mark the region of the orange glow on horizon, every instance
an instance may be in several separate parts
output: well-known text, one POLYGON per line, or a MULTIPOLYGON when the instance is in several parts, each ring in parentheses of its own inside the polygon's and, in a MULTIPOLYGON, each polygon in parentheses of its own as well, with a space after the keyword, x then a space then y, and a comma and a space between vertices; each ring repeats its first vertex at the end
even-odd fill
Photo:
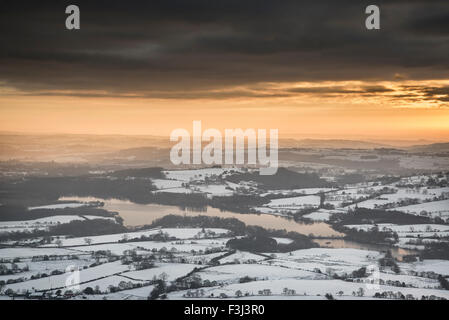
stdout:
POLYGON ((1 131, 7 131, 33 133, 70 133, 147 135, 168 136, 174 128, 184 128, 191 130, 192 120, 202 120, 204 128, 216 128, 220 130, 227 128, 279 128, 280 138, 375 139, 427 139, 437 141, 449 141, 449 108, 436 99, 428 98, 420 92, 410 91, 413 86, 448 85, 449 81, 435 81, 416 82, 378 82, 365 89, 369 85, 360 82, 273 84, 264 84, 259 88, 230 88, 230 93, 234 90, 253 92, 258 91, 258 96, 237 96, 226 99, 203 98, 199 99, 157 99, 101 96, 82 97, 58 95, 52 96, 26 95, 4 88, 0 93, 1 131), (292 95, 274 95, 291 87, 298 92, 292 95), (387 89, 373 94, 367 90, 376 90, 380 86, 387 89))

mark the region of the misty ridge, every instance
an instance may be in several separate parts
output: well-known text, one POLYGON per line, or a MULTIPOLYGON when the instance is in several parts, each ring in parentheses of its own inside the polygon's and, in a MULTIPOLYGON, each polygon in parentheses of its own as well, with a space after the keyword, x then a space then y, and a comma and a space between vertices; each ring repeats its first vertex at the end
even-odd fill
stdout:
MULTIPOLYGON (((95 161, 107 157, 116 157, 121 160, 132 157, 142 158, 146 157, 151 161, 153 157, 160 158, 165 150, 171 148, 174 144, 168 137, 137 135, 100 135, 78 134, 28 134, 0 133, 0 160, 17 160, 48 161, 57 160, 57 162, 84 162, 95 161)), ((372 141, 340 139, 300 139, 284 138, 279 138, 279 149, 365 149, 370 150, 377 149, 381 152, 424 152, 442 153, 449 152, 449 142, 445 143, 422 140, 386 140, 372 141)), ((203 141, 202 148, 208 143, 203 141)), ((245 149, 247 144, 245 139, 245 149)))

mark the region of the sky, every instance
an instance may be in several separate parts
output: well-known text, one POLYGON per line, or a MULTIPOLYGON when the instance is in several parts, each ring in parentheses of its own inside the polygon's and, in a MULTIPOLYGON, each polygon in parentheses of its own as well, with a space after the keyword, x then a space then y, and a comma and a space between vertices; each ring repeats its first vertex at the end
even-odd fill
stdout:
POLYGON ((423 139, 449 142, 449 1, 348 1, 344 0, 284 1, 245 0, 207 1, 188 0, 182 1, 15 1, 0 2, 0 131, 39 133, 147 134, 165 136, 178 127, 192 130, 192 120, 201 120, 204 128, 246 128, 279 129, 280 137, 310 138, 385 139, 423 139), (381 30, 365 29, 365 7, 370 4, 377 4, 381 11, 381 30), (70 4, 78 4, 81 14, 81 30, 65 29, 65 7, 70 4))

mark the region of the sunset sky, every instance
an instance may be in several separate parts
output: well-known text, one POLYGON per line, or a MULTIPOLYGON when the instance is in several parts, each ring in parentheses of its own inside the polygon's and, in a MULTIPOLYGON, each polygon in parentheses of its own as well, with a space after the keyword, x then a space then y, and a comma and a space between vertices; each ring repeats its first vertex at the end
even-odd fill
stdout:
POLYGON ((364 26, 366 1, 233 1, 167 1, 38 1, 3 1, 0 5, 0 27, 2 38, 0 54, 0 131, 51 133, 146 134, 166 136, 175 128, 191 129, 193 120, 202 120, 204 128, 278 128, 281 137, 311 138, 390 139, 423 139, 449 142, 449 1, 376 1, 381 10, 381 30, 367 30, 364 26), (65 30, 65 7, 69 4, 78 4, 81 12, 81 30, 65 30))

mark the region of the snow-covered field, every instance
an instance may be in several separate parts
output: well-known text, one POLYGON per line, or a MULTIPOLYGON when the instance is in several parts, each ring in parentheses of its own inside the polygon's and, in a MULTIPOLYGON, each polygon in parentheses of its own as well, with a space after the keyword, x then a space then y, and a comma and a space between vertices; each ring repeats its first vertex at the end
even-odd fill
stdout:
POLYGON ((350 273, 360 268, 376 264, 378 259, 383 255, 379 252, 345 248, 336 249, 320 248, 313 248, 311 249, 299 250, 287 253, 277 253, 271 254, 275 259, 264 261, 261 263, 311 271, 318 271, 322 273, 334 273, 339 274, 350 273))
POLYGON ((311 196, 302 196, 286 198, 274 199, 269 202, 266 206, 272 208, 282 208, 299 207, 299 208, 307 206, 317 206, 320 204, 320 200, 319 196, 309 195, 311 196))
POLYGON ((78 221, 82 220, 103 219, 114 221, 116 220, 112 217, 91 216, 89 215, 84 216, 70 215, 55 215, 57 216, 46 217, 32 220, 12 221, 0 221, 0 233, 15 232, 23 232, 37 230, 47 230, 51 226, 59 224, 67 223, 78 220, 78 221))
POLYGON ((210 281, 216 281, 222 283, 231 283, 238 282, 240 278, 249 277, 266 280, 273 279, 286 279, 290 278, 299 279, 322 279, 326 277, 323 275, 308 271, 282 267, 280 266, 275 266, 259 264, 231 264, 215 267, 211 267, 196 273, 199 276, 203 279, 206 279, 210 281))
POLYGON ((17 247, 12 248, 4 248, 0 249, 0 259, 28 258, 32 258, 34 256, 45 256, 43 255, 52 256, 50 255, 59 256, 64 256, 77 254, 81 253, 79 250, 66 248, 39 248, 23 247, 21 248, 17 247))
POLYGON ((288 197, 284 198, 274 199, 260 207, 255 207, 252 209, 256 212, 269 214, 280 215, 285 215, 290 213, 294 213, 300 210, 308 208, 317 208, 320 204, 320 196, 314 195, 306 195, 304 196, 288 197))
POLYGON ((182 186, 184 182, 182 181, 175 180, 161 179, 152 179, 151 181, 154 186, 158 189, 169 189, 178 188, 182 187, 182 186))
POLYGON ((293 242, 293 240, 288 238, 273 237, 274 241, 275 239, 278 244, 289 244, 293 242))
MULTIPOLYGON (((157 228, 124 233, 82 237, 61 236, 19 240, 7 239, 0 250, 0 300, 5 294, 44 291, 72 290, 77 294, 89 288, 95 289, 95 294, 82 293, 73 299, 122 299, 146 299, 161 281, 174 290, 167 294, 170 299, 231 297, 273 299, 324 299, 324 294, 331 294, 338 299, 372 299, 375 293, 389 292, 387 298, 396 299, 403 295, 411 295, 415 298, 430 296, 449 298, 449 291, 442 288, 441 276, 449 277, 449 260, 428 260, 412 262, 397 262, 398 268, 380 267, 380 259, 385 257, 386 246, 354 246, 360 249, 344 248, 314 248, 283 252, 253 252, 237 250, 227 247, 228 240, 235 238, 235 234, 224 228, 181 227, 177 228, 157 228), (359 274, 363 268, 379 270, 378 273, 359 274), (77 270, 70 273, 67 268, 77 270)), ((248 195, 264 198, 257 207, 247 209, 252 213, 257 212, 279 216, 274 219, 284 220, 283 216, 300 218, 301 210, 308 209, 303 217, 313 221, 329 222, 314 225, 329 227, 334 213, 344 214, 356 208, 380 208, 401 211, 422 217, 447 219, 449 215, 448 187, 438 187, 436 175, 426 174, 392 180, 387 184, 378 181, 390 181, 375 173, 369 175, 373 180, 332 188, 316 188, 268 190, 258 182, 248 181, 233 183, 225 180, 228 175, 244 170, 231 168, 207 168, 191 170, 166 170, 164 179, 150 179, 157 190, 152 192, 191 193, 205 194, 210 200, 217 196, 248 195)), ((345 226, 354 229, 368 231, 372 229, 395 232, 398 236, 395 250, 410 253, 402 248, 423 249, 426 243, 449 241, 449 227, 445 221, 427 219, 430 223, 412 224, 400 224, 387 223, 375 225, 367 219, 362 224, 345 226)), ((49 230, 49 226, 87 219, 116 219, 107 217, 67 215, 24 221, 0 222, 0 234, 13 231, 49 230)), ((340 175, 359 172, 322 164, 328 181, 339 181, 340 175)), ((375 162, 373 158, 361 158, 362 153, 338 154, 322 159, 375 162)), ((30 210, 41 209, 74 208, 86 204, 70 200, 66 203, 30 208, 30 210)), ((279 244, 292 244, 294 235, 271 236, 279 244)), ((411 159, 405 166, 420 166, 416 159, 411 159)), ((268 218, 261 213, 260 220, 268 218)), ((279 251, 288 247, 279 245, 279 251)))
POLYGON ((92 245, 88 245, 69 247, 71 249, 87 253, 87 252, 104 251, 108 250, 117 255, 123 254, 124 251, 129 250, 161 251, 159 250, 174 252, 204 252, 211 249, 224 249, 227 241, 231 238, 217 238, 219 239, 190 240, 162 242, 163 241, 144 241, 120 243, 109 243, 92 245))
POLYGON ((345 210, 337 209, 330 209, 332 210, 324 209, 320 209, 318 210, 313 212, 309 214, 304 215, 303 217, 309 219, 313 221, 329 221, 329 220, 334 213, 343 213, 347 212, 345 210))
POLYGON ((429 224, 398 225, 392 224, 380 224, 376 225, 366 224, 360 225, 346 225, 346 227, 354 229, 367 231, 373 228, 377 227, 379 231, 391 231, 396 233, 400 236, 407 237, 407 236, 414 237, 423 237, 444 236, 449 236, 449 225, 429 224))
POLYGON ((29 290, 49 290, 68 287, 69 288, 74 287, 82 283, 86 283, 96 279, 107 277, 115 274, 122 273, 129 270, 130 266, 121 264, 118 260, 117 262, 107 263, 95 267, 84 269, 79 271, 79 276, 77 276, 75 272, 68 272, 63 274, 16 283, 7 285, 3 290, 11 289, 17 292, 29 290))
POLYGON ((336 190, 332 188, 304 188, 300 189, 282 190, 269 190, 266 192, 259 195, 264 196, 265 196, 273 194, 279 195, 278 194, 286 195, 286 196, 294 194, 311 195, 327 192, 334 190, 336 190))
MULTIPOLYGON (((229 252, 225 245, 230 238, 216 238, 186 239, 172 241, 144 241, 120 243, 112 241, 108 243, 77 246, 70 248, 6 248, 0 249, 1 256, 6 258, 21 257, 16 263, 18 270, 15 274, 2 276, 0 280, 21 279, 21 282, 8 283, 1 289, 3 293, 7 290, 19 293, 41 291, 71 290, 76 293, 91 288, 99 291, 93 295, 87 295, 86 299, 146 299, 154 287, 153 281, 160 280, 172 283, 192 278, 202 282, 207 281, 213 286, 201 287, 202 298, 213 298, 225 294, 229 297, 235 297, 238 290, 249 299, 255 296, 274 299, 286 297, 290 299, 319 299, 328 292, 338 299, 372 299, 376 292, 392 291, 415 296, 432 295, 445 298, 449 297, 449 291, 441 290, 438 280, 422 276, 418 272, 433 272, 444 275, 449 274, 449 260, 428 260, 412 263, 399 263, 401 271, 398 275, 386 270, 380 273, 379 279, 383 281, 377 289, 371 289, 371 278, 363 278, 346 281, 331 279, 336 274, 342 276, 351 274, 362 267, 378 266, 378 261, 384 254, 379 252, 356 249, 313 248, 283 253, 254 253, 242 251, 229 252), (155 258, 154 267, 138 270, 133 263, 123 263, 122 259, 110 262, 92 253, 100 250, 108 251, 123 258, 124 251, 134 250, 138 256, 155 258), (54 260, 30 259, 39 254, 59 255, 54 260), (48 276, 32 280, 31 276, 46 273, 48 276), (76 254, 79 258, 75 260, 68 260, 68 254, 76 254), (69 266, 80 273, 66 272, 69 266), (54 269, 64 273, 50 275, 54 269), (247 278, 250 282, 240 283, 242 278, 247 278), (212 253, 205 253, 206 250, 217 250, 212 253), (91 265, 95 260, 101 264, 91 265), (20 272, 27 265, 27 271, 20 272), (361 297, 360 288, 364 289, 361 297)), ((167 233, 185 238, 195 236, 200 229, 187 228, 183 229, 162 229, 167 233)), ((168 294, 168 299, 182 299, 193 296, 188 290, 182 289, 168 294)), ((289 243, 291 239, 274 237, 280 243, 289 243)), ((228 231, 223 229, 211 229, 223 236, 228 231)), ((446 226, 432 225, 436 229, 444 229, 446 226)), ((6 263, 5 267, 12 268, 12 263, 6 263)), ((417 226, 418 231, 428 226, 417 226)), ((398 225, 398 231, 407 229, 398 225)))
POLYGON ((400 267, 406 271, 423 272, 434 272, 445 276, 449 276, 449 260, 430 259, 412 263, 399 263, 400 267))
POLYGON ((233 263, 242 263, 257 262, 266 259, 266 257, 261 255, 243 251, 238 251, 234 253, 223 258, 219 260, 220 264, 233 263))
MULTIPOLYGON (((123 233, 99 236, 83 237, 60 239, 62 246, 77 246, 107 243, 115 243, 121 241, 126 241, 143 237, 147 237, 157 235, 159 234, 178 239, 200 239, 209 236, 222 236, 230 232, 226 229, 214 228, 208 228, 204 229, 198 228, 157 228, 154 229, 136 232, 123 233)), ((57 243, 46 245, 47 246, 56 246, 57 243)))
POLYGON ((49 205, 40 206, 30 207, 29 206, 28 210, 45 209, 58 209, 71 208, 75 208, 82 207, 87 205, 89 204, 77 202, 72 202, 74 203, 61 203, 49 205))
MULTIPOLYGON (((428 296, 432 295, 449 299, 449 291, 445 290, 414 288, 407 288, 381 285, 378 290, 370 290, 363 284, 350 282, 339 280, 319 280, 297 279, 277 279, 275 280, 255 281, 247 283, 236 283, 218 287, 204 288, 204 296, 209 298, 211 297, 219 297, 222 293, 229 297, 236 298, 236 292, 239 291, 243 294, 256 295, 258 299, 264 298, 262 290, 269 290, 271 294, 264 297, 268 299, 284 299, 285 295, 283 293, 285 289, 294 290, 298 298, 309 299, 313 299, 317 296, 323 296, 328 293, 333 295, 338 300, 340 295, 353 298, 353 293, 355 294, 362 288, 366 297, 372 297, 375 292, 386 292, 390 291, 395 293, 400 292, 404 295, 412 294, 416 299, 424 295, 428 296)), ((169 299, 183 299, 186 291, 179 291, 168 294, 169 299)))
POLYGON ((445 219, 449 218, 449 200, 443 200, 439 201, 435 201, 412 205, 394 208, 396 209, 390 209, 392 210, 402 211, 402 212, 415 215, 426 215, 433 217, 437 217, 445 219))
POLYGON ((164 171, 165 179, 152 179, 152 184, 158 189, 153 193, 158 193, 162 192, 167 193, 198 193, 205 194, 209 197, 220 196, 232 196, 239 185, 226 181, 204 183, 206 178, 212 178, 225 177, 231 173, 231 169, 234 172, 238 172, 241 170, 234 169, 208 168, 210 169, 184 170, 178 170, 164 171))
POLYGON ((128 278, 145 281, 149 281, 155 278, 159 279, 163 277, 168 281, 172 281, 191 272, 195 268, 200 266, 195 264, 175 263, 159 263, 153 268, 128 272, 125 274, 128 278))

